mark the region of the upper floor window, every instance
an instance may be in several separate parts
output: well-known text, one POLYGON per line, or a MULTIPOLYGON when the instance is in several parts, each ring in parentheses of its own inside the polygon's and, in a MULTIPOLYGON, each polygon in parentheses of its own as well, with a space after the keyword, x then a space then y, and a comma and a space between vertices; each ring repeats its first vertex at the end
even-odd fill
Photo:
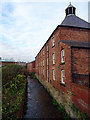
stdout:
POLYGON ((44 55, 44 49, 43 51, 43 57, 44 55))
POLYGON ((47 77, 48 79, 49 72, 48 68, 47 71, 47 77))
POLYGON ((64 70, 61 70, 61 81, 64 85, 65 83, 65 79, 64 81, 65 75, 65 74, 64 70))
POLYGON ((43 70, 43 77, 44 75, 44 68, 43 70))
POLYGON ((53 80, 55 80, 55 69, 53 69, 53 80))
POLYGON ((44 59, 43 61, 43 67, 44 65, 44 59))
POLYGON ((47 65, 49 65, 49 59, 47 57, 47 65))
POLYGON ((55 44, 55 38, 53 36, 52 41, 52 46, 56 45, 55 44))
POLYGON ((48 50, 48 44, 47 46, 47 52, 48 50))
POLYGON ((65 60, 64 55, 65 53, 63 48, 61 51, 61 62, 64 62, 65 60))
POLYGON ((53 53, 53 64, 55 64, 55 53, 53 53))

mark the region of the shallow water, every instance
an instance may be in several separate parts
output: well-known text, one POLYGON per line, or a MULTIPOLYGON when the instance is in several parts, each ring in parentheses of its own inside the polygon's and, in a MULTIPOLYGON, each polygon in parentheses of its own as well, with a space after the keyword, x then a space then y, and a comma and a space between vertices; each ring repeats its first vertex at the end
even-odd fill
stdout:
POLYGON ((63 119, 62 115, 61 114, 58 110, 52 103, 52 98, 45 89, 40 83, 37 79, 31 79, 28 77, 27 93, 28 94, 27 97, 27 110, 25 116, 24 114, 24 119, 31 118, 54 118, 55 120, 59 119, 63 119))

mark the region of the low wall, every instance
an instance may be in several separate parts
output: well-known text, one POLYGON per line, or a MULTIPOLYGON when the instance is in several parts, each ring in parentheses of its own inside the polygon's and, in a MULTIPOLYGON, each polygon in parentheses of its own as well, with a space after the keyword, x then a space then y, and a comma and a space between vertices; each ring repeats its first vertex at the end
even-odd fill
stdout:
POLYGON ((45 88, 53 98, 57 101, 60 106, 61 104, 65 106, 64 107, 68 115, 72 118, 78 118, 76 114, 72 109, 72 107, 71 107, 73 102, 72 102, 71 98, 72 94, 71 91, 67 91, 67 93, 65 93, 61 91, 59 91, 52 86, 51 84, 46 81, 42 79, 37 75, 36 76, 39 81, 45 88))
POLYGON ((78 108, 79 108, 83 111, 85 111, 90 117, 90 106, 89 108, 90 103, 89 96, 90 88, 78 85, 74 83, 72 83, 72 93, 74 93, 74 95, 72 95, 72 100, 78 108))

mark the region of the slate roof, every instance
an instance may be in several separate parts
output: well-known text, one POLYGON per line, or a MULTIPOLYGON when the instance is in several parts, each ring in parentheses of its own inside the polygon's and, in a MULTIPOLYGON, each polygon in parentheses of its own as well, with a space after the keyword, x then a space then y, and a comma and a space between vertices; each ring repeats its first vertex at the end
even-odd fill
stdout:
POLYGON ((77 47, 90 48, 90 42, 83 42, 77 41, 65 40, 60 40, 60 42, 62 42, 72 47, 77 47))
POLYGON ((90 28, 90 23, 89 23, 82 19, 73 14, 69 14, 71 15, 67 15, 61 24, 63 26, 70 26, 75 27, 86 28, 90 28))

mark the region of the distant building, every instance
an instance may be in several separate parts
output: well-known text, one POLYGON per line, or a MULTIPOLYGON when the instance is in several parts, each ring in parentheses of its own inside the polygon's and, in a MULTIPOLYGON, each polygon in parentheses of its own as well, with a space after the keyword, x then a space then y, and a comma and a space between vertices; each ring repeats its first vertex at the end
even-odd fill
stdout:
POLYGON ((16 62, 12 60, 5 59, 1 59, 0 61, 2 66, 11 65, 16 64, 16 62))
POLYGON ((14 65, 14 64, 24 66, 26 66, 26 62, 15 62, 14 60, 2 59, 1 58, 0 62, 2 65, 1 66, 14 65))
POLYGON ((17 62, 17 65, 26 66, 26 62, 17 62))
POLYGON ((27 68, 28 72, 35 72, 35 61, 31 61, 33 62, 27 63, 27 68))

